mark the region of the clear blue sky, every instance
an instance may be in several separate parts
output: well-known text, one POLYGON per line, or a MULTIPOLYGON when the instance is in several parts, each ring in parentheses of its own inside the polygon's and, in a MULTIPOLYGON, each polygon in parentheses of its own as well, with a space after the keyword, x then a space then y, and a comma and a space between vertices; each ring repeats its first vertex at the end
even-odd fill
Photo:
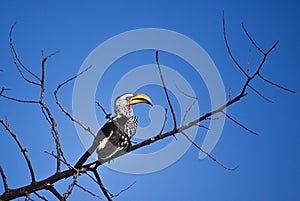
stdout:
MULTIPOLYGON (((77 73, 84 60, 93 49, 106 40, 118 34, 135 29, 146 28, 160 28, 172 30, 185 35, 194 40, 206 50, 216 65, 224 82, 225 89, 232 88, 233 94, 238 92, 244 79, 241 74, 235 67, 227 54, 222 36, 221 11, 225 10, 229 40, 233 50, 240 62, 245 65, 250 61, 250 70, 261 58, 246 38, 241 28, 241 22, 244 22, 249 31, 263 49, 269 48, 277 39, 281 42, 269 58, 262 72, 266 77, 296 91, 296 94, 290 94, 258 81, 252 84, 275 102, 271 104, 252 93, 240 102, 228 109, 228 113, 250 128, 258 132, 260 136, 254 136, 227 120, 221 137, 211 154, 228 166, 240 166, 235 172, 227 171, 207 158, 203 160, 198 160, 198 150, 192 147, 175 163, 160 171, 148 174, 134 175, 117 172, 105 167, 99 169, 103 181, 112 192, 116 193, 136 181, 135 185, 115 199, 120 200, 184 200, 227 201, 240 200, 244 201, 263 200, 299 200, 300 172, 300 139, 297 121, 299 117, 300 87, 299 83, 300 73, 298 61, 300 50, 300 24, 299 3, 295 1, 210 1, 103 1, 25 1, 7 0, 0 3, 0 70, 0 87, 4 86, 12 89, 6 94, 26 99, 37 99, 37 89, 23 82, 14 67, 9 47, 9 31, 12 24, 17 21, 13 36, 18 53, 23 62, 35 72, 39 74, 42 49, 49 54, 59 49, 60 53, 47 62, 46 97, 47 104, 51 107, 58 122, 64 153, 71 163, 75 163, 84 150, 73 123, 68 120, 56 107, 52 94, 57 84, 77 73)), ((55 171, 55 160, 43 151, 55 151, 49 128, 38 106, 18 104, 0 98, 0 118, 7 119, 27 149, 38 178, 43 179, 55 171)), ((28 171, 20 152, 7 132, 1 126, 0 131, 0 163, 6 173, 11 189, 30 182, 28 171)), ((146 51, 140 54, 134 54, 117 62, 107 73, 105 80, 112 83, 105 85, 107 94, 111 94, 112 84, 116 82, 114 76, 120 77, 126 70, 139 65, 154 63, 154 51, 146 51)), ((61 99, 66 108, 71 111, 73 82, 61 90, 61 99)), ((166 55, 165 64, 162 56, 162 64, 171 66, 185 77, 192 71, 182 72, 178 66, 182 64, 177 59, 172 60, 166 55)), ((165 101, 160 102, 162 98, 161 89, 153 88, 143 89, 151 95, 156 103, 166 107, 165 101)), ((69 200, 94 200, 96 199, 76 188, 69 200)), ((81 177, 78 182, 103 197, 96 185, 85 177, 81 177)), ((111 100, 107 100, 106 96, 98 93, 97 98, 109 109, 111 100)), ((207 104, 207 93, 196 92, 200 103, 207 104)), ((70 181, 65 181, 58 184, 58 189, 63 193, 70 181)), ((139 116, 150 108, 143 106, 136 106, 139 116)), ((205 131, 200 130, 195 140, 200 144, 205 131)), ((141 117, 140 124, 146 126, 150 119, 141 117)), ((103 124, 105 120, 99 111, 98 116, 99 124, 103 124)), ((190 81, 197 92, 197 81, 190 81)), ((4 192, 1 182, 0 192, 4 192)), ((207 111, 206 105, 202 110, 207 111)))

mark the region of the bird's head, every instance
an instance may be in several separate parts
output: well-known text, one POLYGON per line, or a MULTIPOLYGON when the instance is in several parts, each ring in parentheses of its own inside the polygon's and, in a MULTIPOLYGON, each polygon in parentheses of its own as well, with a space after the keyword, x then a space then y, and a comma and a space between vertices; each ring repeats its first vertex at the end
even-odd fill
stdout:
POLYGON ((129 94, 124 94, 118 97, 115 101, 115 105, 114 107, 116 115, 120 115, 124 116, 129 117, 133 116, 132 105, 134 105, 140 103, 144 103, 148 104, 152 106, 152 102, 150 98, 147 95, 143 94, 133 94, 127 93, 129 94))

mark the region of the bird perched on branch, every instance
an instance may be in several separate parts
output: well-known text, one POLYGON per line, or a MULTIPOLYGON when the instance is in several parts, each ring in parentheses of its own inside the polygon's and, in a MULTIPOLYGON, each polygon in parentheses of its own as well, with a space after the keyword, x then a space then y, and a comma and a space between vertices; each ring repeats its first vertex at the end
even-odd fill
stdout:
POLYGON ((110 118, 110 119, 98 132, 96 137, 99 144, 96 149, 98 155, 98 159, 101 163, 101 161, 107 160, 113 156, 118 150, 123 149, 125 150, 130 144, 130 139, 135 135, 137 127, 137 119, 133 112, 132 106, 139 103, 146 103, 152 106, 152 101, 147 95, 143 94, 125 94, 118 97, 115 101, 114 108, 115 112, 115 116, 110 118))
MULTIPOLYGON (((98 159, 101 164, 104 161, 110 160, 113 155, 119 150, 122 149, 126 151, 130 144, 130 139, 135 135, 137 127, 137 119, 133 112, 132 106, 139 103, 146 103, 152 106, 152 101, 147 95, 143 94, 123 94, 116 99, 114 104, 115 116, 111 118, 108 114, 106 118, 109 118, 109 120, 98 132, 92 144, 89 148, 81 157, 74 166, 76 168, 80 168, 96 149, 98 155, 98 159)), ((94 166, 94 163, 90 165, 94 166)))

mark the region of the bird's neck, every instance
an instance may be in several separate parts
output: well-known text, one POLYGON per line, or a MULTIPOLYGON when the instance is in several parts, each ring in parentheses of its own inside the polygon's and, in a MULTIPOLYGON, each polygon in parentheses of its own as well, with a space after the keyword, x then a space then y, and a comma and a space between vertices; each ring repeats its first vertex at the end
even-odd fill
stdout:
POLYGON ((130 137, 131 137, 136 133, 137 123, 137 118, 134 116, 130 116, 130 117, 122 115, 119 115, 121 114, 115 116, 109 121, 113 121, 116 126, 130 137))

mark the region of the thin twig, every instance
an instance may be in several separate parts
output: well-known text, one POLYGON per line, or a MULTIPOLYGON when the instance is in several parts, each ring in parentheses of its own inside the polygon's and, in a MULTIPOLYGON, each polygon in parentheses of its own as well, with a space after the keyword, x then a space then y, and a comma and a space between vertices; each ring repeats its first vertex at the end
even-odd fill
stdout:
POLYGON ((2 87, 0 92, 0 96, 2 96, 3 92, 7 89, 4 87, 2 87))
POLYGON ((52 151, 51 153, 47 151, 45 151, 43 152, 55 158, 56 159, 58 159, 63 163, 70 169, 75 169, 73 170, 79 171, 75 168, 70 164, 66 161, 60 158, 60 160, 57 155, 55 155, 52 151))
POLYGON ((2 179, 4 187, 5 192, 8 192, 9 190, 7 179, 4 171, 2 168, 1 164, 0 167, 0 172, 2 179))
POLYGON ((164 119, 162 127, 159 133, 160 134, 162 134, 166 124, 167 120, 167 108, 165 108, 164 117, 164 119))
POLYGON ((271 85, 281 89, 287 91, 291 93, 296 93, 296 91, 292 90, 280 85, 269 80, 264 77, 259 73, 258 76, 264 81, 271 85))
POLYGON ((101 200, 103 199, 98 195, 89 190, 77 183, 75 185, 82 190, 87 193, 94 197, 99 198, 101 200))
POLYGON ((176 82, 174 82, 175 87, 180 93, 189 98, 194 99, 199 99, 196 97, 191 95, 180 89, 181 88, 177 86, 176 82))
POLYGON ((247 88, 248 87, 249 87, 250 82, 259 75, 261 70, 265 63, 268 56, 271 52, 271 51, 275 49, 279 42, 280 41, 276 41, 269 49, 264 55, 262 60, 257 68, 257 70, 251 75, 253 76, 248 77, 248 78, 244 84, 243 88, 242 89, 241 94, 245 93, 247 88))
POLYGON ((49 108, 44 101, 45 85, 45 64, 48 58, 49 58, 58 53, 57 51, 47 56, 44 56, 44 52, 42 50, 42 65, 41 63, 42 74, 40 80, 41 84, 40 85, 41 90, 40 92, 40 96, 39 103, 41 107, 44 114, 46 114, 46 118, 47 118, 53 132, 53 136, 55 143, 57 155, 56 172, 60 172, 60 167, 61 163, 60 162, 60 158, 63 157, 64 159, 62 148, 61 150, 61 145, 60 140, 59 133, 57 129, 57 124, 49 108))
POLYGON ((42 200, 47 201, 49 200, 43 196, 42 196, 36 192, 33 192, 36 196, 42 200))
POLYGON ((26 161, 27 165, 28 166, 31 178, 31 182, 34 183, 36 182, 35 177, 34 171, 32 166, 31 163, 31 162, 28 155, 27 150, 22 144, 21 142, 13 131, 10 127, 9 124, 1 119, 0 118, 0 122, 5 128, 8 132, 13 138, 17 144, 21 151, 26 161))
POLYGON ((225 20, 224 11, 222 11, 222 21, 223 31, 223 35, 226 47, 230 57, 231 57, 232 60, 235 64, 248 79, 249 77, 249 75, 247 73, 239 63, 233 55, 233 54, 230 47, 229 43, 228 43, 226 31, 225 20))
POLYGON ((59 100, 58 95, 57 95, 61 87, 62 87, 66 84, 75 79, 84 73, 92 67, 90 65, 89 67, 83 70, 83 71, 67 80, 57 86, 56 91, 55 89, 54 94, 56 102, 56 103, 62 111, 62 112, 66 114, 66 116, 70 118, 70 120, 76 123, 86 131, 94 137, 96 136, 89 127, 85 125, 79 120, 74 117, 64 108, 62 104, 59 100))
POLYGON ((242 23, 242 27, 244 31, 248 38, 251 42, 256 48, 260 53, 265 54, 265 53, 257 44, 253 39, 249 33, 248 32, 246 28, 245 27, 244 23, 242 23))
POLYGON ((67 191, 63 194, 63 199, 66 200, 69 196, 69 194, 70 196, 74 187, 77 183, 77 179, 79 175, 79 170, 73 177, 73 179, 71 183, 68 187, 67 191))
POLYGON ((24 103, 34 104, 38 104, 39 102, 40 101, 30 100, 26 100, 15 98, 9 96, 3 95, 3 92, 5 89, 3 91, 3 87, 1 91, 2 93, 0 93, 0 97, 1 95, 2 97, 7 99, 10 100, 17 102, 24 103))
POLYGON ((112 201, 112 199, 110 195, 110 193, 103 184, 99 175, 97 171, 98 170, 94 170, 93 172, 98 183, 100 188, 102 191, 104 195, 108 201, 112 201))
POLYGON ((220 112, 222 113, 229 119, 233 122, 247 131, 255 135, 260 135, 258 133, 248 128, 239 122, 229 115, 223 111, 220 112))
POLYGON ((102 112, 105 114, 105 118, 111 120, 113 120, 110 113, 107 113, 104 107, 97 101, 96 102, 97 106, 101 108, 102 112))
POLYGON ((198 98, 191 95, 185 92, 179 88, 176 84, 175 82, 175 86, 177 90, 185 96, 189 98, 193 99, 193 101, 190 106, 189 106, 185 112, 181 122, 181 125, 184 125, 186 118, 188 114, 192 108, 196 103, 198 100, 198 98))
POLYGON ((50 120, 48 121, 50 124, 53 138, 54 138, 57 154, 58 157, 57 162, 56 171, 59 172, 60 172, 60 159, 62 155, 62 152, 60 142, 59 134, 57 129, 57 125, 55 120, 51 113, 50 109, 48 108, 44 102, 39 102, 42 108, 43 113, 46 114, 46 118, 50 120))
POLYGON ((169 96, 166 85, 164 79, 160 65, 159 60, 159 54, 157 50, 156 53, 156 61, 159 72, 160 78, 163 85, 163 87, 168 103, 169 106, 170 108, 173 119, 174 127, 175 130, 177 128, 176 117, 174 109, 169 96))
POLYGON ((210 128, 203 125, 198 124, 198 127, 203 128, 207 130, 210 130, 210 128))
POLYGON ((196 97, 191 104, 186 110, 182 119, 181 125, 184 125, 186 118, 188 114, 196 103, 197 103, 198 99, 196 97))
POLYGON ((17 53, 14 47, 12 35, 14 27, 15 27, 16 23, 14 23, 11 28, 10 30, 9 37, 10 43, 10 47, 13 57, 15 66, 16 66, 22 78, 27 82, 34 85, 40 86, 40 84, 34 81, 30 80, 27 78, 26 77, 21 69, 22 68, 27 72, 34 78, 40 81, 41 81, 39 77, 35 74, 28 68, 23 64, 19 58, 17 53), (20 63, 21 67, 19 65, 20 63))
POLYGON ((237 169, 237 167, 233 168, 228 167, 223 164, 216 159, 216 158, 211 155, 197 144, 186 134, 184 133, 186 132, 181 131, 181 134, 189 141, 198 149, 206 155, 212 160, 227 170, 233 171, 237 169))
POLYGON ((111 196, 112 198, 117 197, 123 193, 128 190, 134 185, 135 185, 136 181, 134 181, 134 182, 125 188, 121 190, 116 194, 111 194, 111 196))
POLYGON ((265 96, 253 87, 250 85, 248 85, 251 90, 252 90, 259 96, 263 99, 269 102, 269 103, 273 103, 275 102, 265 96))

